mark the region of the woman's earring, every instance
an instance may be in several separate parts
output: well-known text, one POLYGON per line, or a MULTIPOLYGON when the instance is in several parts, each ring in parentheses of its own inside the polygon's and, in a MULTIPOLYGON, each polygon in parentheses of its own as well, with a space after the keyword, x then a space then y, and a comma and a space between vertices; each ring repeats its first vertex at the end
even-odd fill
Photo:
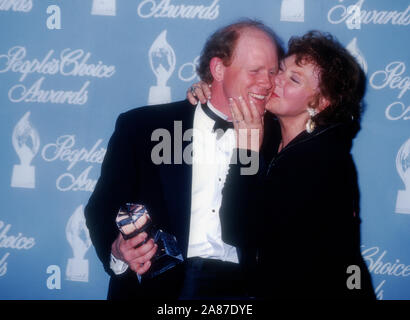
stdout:
POLYGON ((307 112, 308 112, 310 117, 307 122, 306 125, 306 130, 308 133, 312 133, 314 130, 316 125, 312 118, 319 112, 315 111, 317 110, 313 108, 308 107, 310 108, 307 108, 307 112))

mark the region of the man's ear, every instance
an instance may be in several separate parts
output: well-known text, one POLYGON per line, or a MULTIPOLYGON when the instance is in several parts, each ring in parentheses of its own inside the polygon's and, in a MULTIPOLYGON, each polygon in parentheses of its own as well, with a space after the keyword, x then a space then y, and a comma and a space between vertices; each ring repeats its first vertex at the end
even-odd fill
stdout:
POLYGON ((215 81, 222 81, 224 76, 225 68, 223 61, 219 58, 217 57, 213 57, 210 61, 210 70, 213 77, 215 81))

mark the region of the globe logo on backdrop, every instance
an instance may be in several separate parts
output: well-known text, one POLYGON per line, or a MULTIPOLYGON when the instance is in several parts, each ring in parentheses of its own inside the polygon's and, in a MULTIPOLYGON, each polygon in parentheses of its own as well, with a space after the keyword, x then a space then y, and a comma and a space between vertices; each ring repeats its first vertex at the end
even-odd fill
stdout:
POLYGON ((306 0, 282 0, 280 14, 280 21, 297 22, 304 22, 304 1, 306 0))
POLYGON ((91 14, 94 15, 115 16, 116 16, 116 0, 93 0, 91 14))
POLYGON ((171 102, 171 88, 166 85, 176 66, 176 56, 173 49, 166 40, 167 30, 164 30, 154 41, 148 52, 150 66, 156 78, 156 85, 150 87, 148 101, 148 105, 167 103, 171 102))
POLYGON ((88 260, 83 258, 91 245, 90 235, 85 223, 85 219, 83 211, 83 205, 80 205, 74 212, 69 219, 66 226, 66 238, 72 249, 73 253, 73 258, 69 258, 68 261, 66 271, 66 279, 70 281, 75 281, 88 282, 89 274, 89 267, 88 260))
POLYGON ((12 135, 12 144, 20 160, 20 164, 14 165, 12 173, 11 187, 18 188, 35 188, 35 167, 31 165, 32 160, 39 151, 40 141, 39 135, 36 129, 32 127, 29 120, 30 114, 29 110, 19 121, 14 128, 12 135))
POLYGON ((396 167, 397 171, 405 186, 405 190, 399 190, 397 196, 395 212, 405 214, 410 214, 410 138, 402 145, 397 154, 396 161, 396 167))

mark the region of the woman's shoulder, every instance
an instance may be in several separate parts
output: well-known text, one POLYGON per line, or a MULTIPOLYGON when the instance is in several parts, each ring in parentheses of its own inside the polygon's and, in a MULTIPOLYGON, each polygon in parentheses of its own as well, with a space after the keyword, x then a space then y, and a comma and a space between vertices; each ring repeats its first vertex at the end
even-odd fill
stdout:
POLYGON ((333 125, 323 126, 318 128, 309 136, 305 139, 309 143, 310 141, 310 148, 317 149, 324 152, 329 155, 336 154, 345 153, 349 154, 352 146, 353 141, 352 130, 348 124, 338 123, 333 125))

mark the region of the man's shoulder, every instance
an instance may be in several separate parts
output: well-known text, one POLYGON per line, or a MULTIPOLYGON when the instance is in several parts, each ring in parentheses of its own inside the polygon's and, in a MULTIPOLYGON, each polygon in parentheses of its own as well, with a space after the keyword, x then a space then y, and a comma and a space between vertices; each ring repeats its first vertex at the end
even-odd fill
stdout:
POLYGON ((158 121, 162 119, 177 119, 183 116, 192 112, 193 115, 195 107, 190 104, 188 100, 183 100, 170 103, 154 105, 150 105, 133 108, 121 114, 121 118, 128 118, 126 119, 141 121, 141 120, 148 121, 158 121))

